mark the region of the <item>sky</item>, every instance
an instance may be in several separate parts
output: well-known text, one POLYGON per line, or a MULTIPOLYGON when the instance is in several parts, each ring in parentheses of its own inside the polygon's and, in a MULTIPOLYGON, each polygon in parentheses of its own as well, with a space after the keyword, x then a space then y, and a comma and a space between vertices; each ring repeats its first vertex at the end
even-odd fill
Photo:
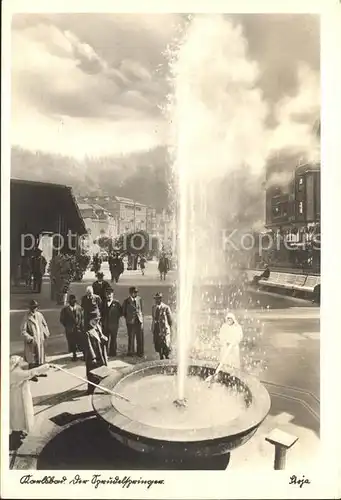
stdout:
MULTIPOLYGON (((30 152, 40 150, 48 154, 65 155, 81 161, 84 157, 129 157, 140 153, 144 155, 168 144, 169 128, 161 109, 165 104, 169 91, 167 47, 177 35, 185 17, 177 14, 51 14, 47 15, 18 14, 13 17, 12 28, 12 117, 11 138, 12 144, 30 152)), ((303 100, 308 108, 316 98, 316 83, 319 79, 319 19, 314 16, 294 14, 231 15, 232 22, 240 24, 247 47, 248 57, 257 63, 259 70, 258 86, 270 108, 270 121, 276 117, 285 122, 283 114, 295 102, 303 100), (277 103, 286 103, 280 114, 277 103)))

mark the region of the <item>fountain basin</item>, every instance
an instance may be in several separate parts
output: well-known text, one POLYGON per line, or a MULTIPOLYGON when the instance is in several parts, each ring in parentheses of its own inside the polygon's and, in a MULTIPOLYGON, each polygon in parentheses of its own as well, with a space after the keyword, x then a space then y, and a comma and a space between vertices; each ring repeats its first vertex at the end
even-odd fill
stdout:
POLYGON ((115 372, 102 380, 101 385, 129 397, 131 404, 96 390, 92 398, 93 407, 97 416, 107 427, 111 435, 117 440, 136 451, 153 454, 169 459, 202 458, 227 454, 232 450, 246 443, 255 433, 269 412, 271 403, 266 388, 255 379, 236 370, 221 373, 218 382, 214 384, 212 395, 205 379, 214 373, 216 364, 191 359, 188 372, 191 391, 187 395, 188 407, 193 406, 192 413, 186 414, 187 408, 178 409, 180 415, 172 413, 178 410, 172 403, 176 398, 172 392, 172 386, 176 380, 177 367, 174 361, 167 360, 143 363, 119 372, 115 372), (223 391, 219 393, 219 398, 223 397, 222 404, 218 404, 216 390, 223 391), (209 420, 204 420, 209 408, 209 420), (237 396, 234 400, 232 393, 237 396))

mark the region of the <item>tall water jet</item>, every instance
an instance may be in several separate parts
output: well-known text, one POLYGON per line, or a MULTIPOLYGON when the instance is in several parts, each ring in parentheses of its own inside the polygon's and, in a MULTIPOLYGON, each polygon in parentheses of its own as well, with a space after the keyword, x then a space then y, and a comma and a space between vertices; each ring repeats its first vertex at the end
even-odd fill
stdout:
POLYGON ((185 384, 191 340, 196 331, 201 307, 201 296, 202 286, 214 277, 218 279, 225 273, 232 273, 234 265, 232 258, 227 270, 222 237, 224 229, 234 230, 247 201, 243 196, 245 186, 233 181, 233 175, 242 168, 250 168, 254 173, 262 170, 265 160, 264 122, 267 114, 267 108, 257 87, 258 69, 256 64, 247 58, 247 45, 241 29, 222 15, 199 15, 188 21, 184 35, 175 49, 170 51, 171 84, 172 88, 168 110, 172 131, 172 145, 173 163, 177 181, 178 209, 177 217, 178 237, 177 253, 178 261, 177 326, 178 394, 181 401, 185 396, 185 384))

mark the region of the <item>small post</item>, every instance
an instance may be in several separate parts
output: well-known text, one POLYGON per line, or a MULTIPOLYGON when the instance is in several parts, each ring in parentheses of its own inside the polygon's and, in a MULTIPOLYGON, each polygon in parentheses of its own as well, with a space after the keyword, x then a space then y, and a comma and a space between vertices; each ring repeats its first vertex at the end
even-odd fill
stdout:
POLYGON ((274 445, 275 449, 274 466, 274 470, 284 470, 286 465, 286 455, 288 450, 298 441, 298 437, 289 434, 278 429, 273 429, 269 435, 264 439, 269 443, 274 445))

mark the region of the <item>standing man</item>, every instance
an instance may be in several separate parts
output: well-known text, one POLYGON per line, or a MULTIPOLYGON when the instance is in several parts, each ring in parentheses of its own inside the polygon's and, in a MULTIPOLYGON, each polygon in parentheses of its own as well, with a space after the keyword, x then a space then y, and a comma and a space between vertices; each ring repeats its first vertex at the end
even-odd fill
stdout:
POLYGON ((92 288, 93 286, 93 291, 95 295, 97 295, 100 297, 102 302, 104 302, 106 298, 106 292, 107 288, 110 288, 110 284, 106 281, 104 279, 104 273, 102 272, 98 272, 97 275, 97 281, 94 282, 92 288))
POLYGON ((75 361, 77 360, 77 350, 83 351, 82 341, 82 337, 84 326, 84 315, 82 307, 78 304, 77 305, 76 296, 71 294, 69 297, 69 301, 68 305, 64 306, 61 311, 60 316, 60 322, 64 327, 68 345, 68 352, 73 354, 72 360, 75 361))
POLYGON ((32 259, 32 264, 33 286, 33 291, 40 294, 41 292, 42 284, 42 280, 45 273, 47 262, 40 249, 36 249, 35 254, 32 259))
MULTIPOLYGON (((29 365, 29 369, 35 368, 44 364, 45 362, 45 341, 50 335, 48 326, 43 314, 38 311, 38 302, 35 300, 31 300, 28 311, 24 317, 21 326, 21 333, 24 338, 24 359, 29 365)), ((46 374, 42 374, 39 376, 47 376, 46 374)))
MULTIPOLYGON (((97 378, 94 378, 91 371, 102 366, 107 366, 107 353, 106 346, 108 339, 103 334, 99 319, 94 318, 90 320, 84 334, 84 353, 85 357, 86 373, 88 381, 94 383, 98 383, 97 378)), ((94 390, 94 386, 88 384, 87 394, 93 394, 94 390)))
POLYGON ((108 337, 108 355, 111 357, 115 357, 117 354, 117 337, 120 317, 122 316, 122 309, 121 305, 118 301, 114 299, 114 292, 112 288, 108 288, 106 291, 106 299, 103 305, 103 332, 106 337, 108 337))
POLYGON ((157 293, 154 297, 155 303, 152 308, 152 331, 155 351, 159 353, 161 359, 168 359, 171 351, 171 335, 172 319, 171 310, 169 306, 165 304, 162 300, 163 297, 161 293, 157 293))
POLYGON ((144 353, 144 343, 143 320, 143 315, 142 300, 138 293, 138 289, 135 287, 130 287, 129 292, 129 297, 124 300, 122 308, 123 310, 123 316, 125 317, 126 321, 128 337, 128 356, 135 354, 135 340, 136 338, 137 352, 137 357, 143 357, 144 353))
POLYGON ((165 254, 162 254, 159 261, 158 268, 160 275, 160 279, 163 280, 161 279, 165 280, 166 278, 166 276, 169 270, 169 263, 168 259, 165 254))
POLYGON ((95 295, 92 286, 88 286, 86 289, 86 294, 82 298, 81 305, 83 309, 84 313, 84 328, 86 332, 90 327, 90 321, 94 319, 95 320, 100 321, 101 317, 102 303, 101 298, 97 295, 95 295))

